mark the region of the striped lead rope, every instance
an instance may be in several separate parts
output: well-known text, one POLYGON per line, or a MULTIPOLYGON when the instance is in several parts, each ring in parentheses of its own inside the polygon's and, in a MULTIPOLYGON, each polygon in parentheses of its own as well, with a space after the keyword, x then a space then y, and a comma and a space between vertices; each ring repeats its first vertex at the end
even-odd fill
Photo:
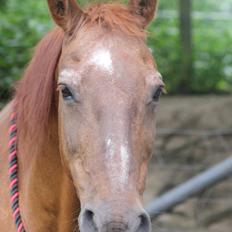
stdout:
POLYGON ((15 111, 11 115, 10 119, 9 140, 9 169, 10 185, 11 205, 12 209, 13 217, 15 221, 17 232, 26 232, 23 225, 22 220, 21 213, 20 215, 19 201, 18 180, 18 172, 17 151, 17 131, 16 120, 17 116, 15 111))

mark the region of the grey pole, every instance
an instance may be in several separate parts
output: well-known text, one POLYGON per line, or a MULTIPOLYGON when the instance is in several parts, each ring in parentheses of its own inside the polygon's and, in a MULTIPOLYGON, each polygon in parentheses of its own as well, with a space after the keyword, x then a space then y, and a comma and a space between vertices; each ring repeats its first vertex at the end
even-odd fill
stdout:
POLYGON ((223 180, 231 176, 232 176, 232 156, 227 159, 191 179, 177 187, 158 197, 147 206, 146 209, 152 219, 158 216, 162 213, 166 212, 187 199, 194 196, 199 193, 213 185, 214 185, 223 180))

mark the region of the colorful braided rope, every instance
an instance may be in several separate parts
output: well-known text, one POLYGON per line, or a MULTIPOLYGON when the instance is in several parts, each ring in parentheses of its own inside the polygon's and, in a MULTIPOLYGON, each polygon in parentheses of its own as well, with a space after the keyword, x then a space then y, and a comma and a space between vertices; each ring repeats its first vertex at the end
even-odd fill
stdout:
POLYGON ((17 232, 25 232, 24 226, 23 225, 21 216, 20 212, 19 203, 18 181, 18 172, 17 151, 17 133, 16 118, 17 116, 15 112, 13 112, 10 118, 9 140, 9 168, 10 184, 11 204, 12 209, 13 213, 13 217, 15 221, 17 232))

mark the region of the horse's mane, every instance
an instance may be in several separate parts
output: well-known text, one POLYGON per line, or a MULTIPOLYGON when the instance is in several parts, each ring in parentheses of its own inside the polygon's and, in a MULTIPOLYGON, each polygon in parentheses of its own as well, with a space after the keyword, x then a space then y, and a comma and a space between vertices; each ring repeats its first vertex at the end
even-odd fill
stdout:
MULTIPOLYGON (((57 110, 55 98, 56 83, 55 82, 55 73, 58 61, 61 53, 64 36, 64 32, 59 28, 55 28, 42 39, 36 47, 34 55, 27 68, 21 81, 17 85, 15 99, 17 110, 17 126, 19 134, 23 138, 27 137, 32 144, 36 144, 47 139, 49 134, 49 128, 52 123, 57 110)), ((144 36, 144 32, 139 19, 131 14, 127 8, 127 7, 120 4, 97 4, 88 6, 83 15, 82 22, 84 22, 82 26, 89 26, 96 24, 109 30, 118 30, 128 35, 140 38, 144 36)))
POLYGON ((90 25, 97 24, 104 27, 109 28, 107 29, 116 31, 114 30, 120 31, 128 35, 130 35, 134 37, 144 37, 145 33, 142 26, 142 19, 138 15, 136 16, 129 11, 128 7, 122 4, 119 4, 109 3, 107 4, 97 4, 91 5, 84 11, 87 15, 86 22, 90 25))
POLYGON ((17 109, 17 126, 20 136, 29 138, 33 144, 38 144, 48 133, 49 124, 52 113, 55 109, 55 72, 61 51, 64 34, 61 28, 55 28, 42 39, 36 47, 34 55, 27 68, 21 81, 17 84, 15 100, 17 109), (34 139, 37 141, 32 141, 34 139))

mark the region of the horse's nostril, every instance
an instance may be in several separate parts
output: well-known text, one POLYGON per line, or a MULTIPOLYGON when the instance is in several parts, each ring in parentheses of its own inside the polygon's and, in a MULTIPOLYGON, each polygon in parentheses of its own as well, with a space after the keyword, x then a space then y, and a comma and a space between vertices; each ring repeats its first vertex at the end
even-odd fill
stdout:
POLYGON ((96 225, 94 212, 92 210, 86 209, 83 214, 81 222, 82 226, 85 228, 85 232, 97 232, 98 230, 96 225))
POLYGON ((139 208, 136 211, 132 208, 116 208, 118 207, 113 208, 114 204, 111 208, 102 207, 96 208, 90 207, 84 208, 81 214, 79 220, 80 224, 80 231, 83 232, 151 232, 151 227, 150 218, 143 209, 139 208))
POLYGON ((86 210, 85 213, 84 213, 87 220, 92 221, 94 217, 94 213, 90 210, 86 210))
POLYGON ((139 218, 140 222, 138 227, 136 231, 137 232, 150 232, 151 230, 151 224, 149 216, 145 213, 144 213, 140 215, 139 214, 139 218))

